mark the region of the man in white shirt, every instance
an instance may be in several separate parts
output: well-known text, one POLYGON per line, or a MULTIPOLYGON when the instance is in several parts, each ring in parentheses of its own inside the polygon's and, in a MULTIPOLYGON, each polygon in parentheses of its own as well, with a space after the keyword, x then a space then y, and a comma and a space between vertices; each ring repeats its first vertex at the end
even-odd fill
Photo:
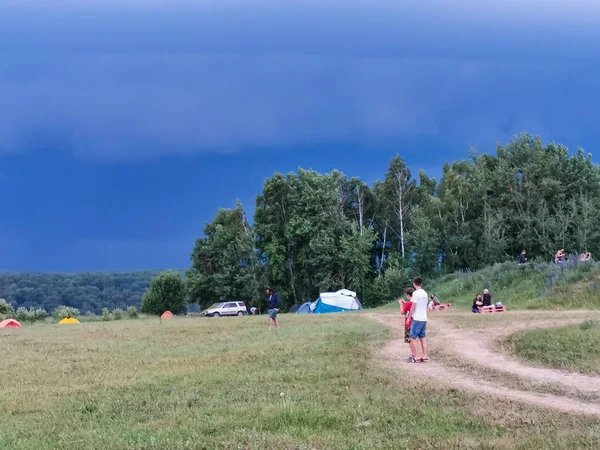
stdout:
POLYGON ((413 279, 414 292, 412 298, 413 305, 408 316, 413 319, 409 336, 410 342, 411 356, 408 361, 409 363, 424 362, 428 362, 426 337, 427 311, 429 298, 427 292, 422 289, 422 280, 419 276, 413 279), (417 358, 418 353, 417 339, 421 342, 422 358, 417 358))

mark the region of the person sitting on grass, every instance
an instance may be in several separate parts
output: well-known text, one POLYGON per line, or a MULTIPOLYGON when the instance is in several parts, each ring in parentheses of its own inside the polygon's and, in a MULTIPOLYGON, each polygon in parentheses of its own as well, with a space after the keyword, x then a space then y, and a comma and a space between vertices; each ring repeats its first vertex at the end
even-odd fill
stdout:
POLYGON ((483 294, 483 306, 491 306, 492 299, 488 289, 484 289, 483 294))
POLYGON ((430 309, 435 309, 435 307, 439 306, 441 303, 437 297, 433 292, 430 296, 430 309))
POLYGON ((475 313, 479 313, 479 307, 482 307, 483 305, 483 298, 481 294, 477 294, 472 306, 472 312, 475 313))
POLYGON ((409 318, 409 314, 413 304, 412 297, 414 290, 413 288, 409 288, 405 289, 406 300, 400 298, 399 302, 401 313, 405 317, 404 322, 405 331, 404 335, 404 339, 406 343, 410 342, 409 336, 412 323, 412 318, 409 318))

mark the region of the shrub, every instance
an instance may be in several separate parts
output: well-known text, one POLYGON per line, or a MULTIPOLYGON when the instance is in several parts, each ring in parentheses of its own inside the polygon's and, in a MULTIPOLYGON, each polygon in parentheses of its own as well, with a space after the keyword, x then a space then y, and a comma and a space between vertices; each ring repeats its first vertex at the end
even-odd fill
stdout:
POLYGON ((30 307, 29 311, 25 307, 19 307, 15 313, 15 317, 18 321, 23 322, 29 322, 42 321, 46 319, 47 314, 46 310, 40 308, 36 308, 30 307))
POLYGON ((47 318, 48 314, 46 310, 42 308, 36 308, 35 310, 31 309, 29 311, 33 313, 33 320, 36 321, 43 321, 47 318))
POLYGON ((105 321, 110 321, 111 319, 111 317, 110 312, 108 308, 103 308, 102 313, 102 320, 105 321))
POLYGON ((168 271, 163 273, 153 280, 150 288, 143 298, 141 311, 145 313, 159 315, 168 310, 174 314, 178 314, 186 312, 187 308, 186 291, 184 282, 179 273, 168 271))
POLYGON ((70 307, 63 305, 61 305, 56 308, 53 313, 53 316, 58 319, 61 320, 65 318, 77 317, 79 314, 79 310, 75 308, 70 307))
POLYGON ((125 311, 119 308, 117 308, 112 311, 112 316, 114 320, 118 320, 122 319, 125 313, 125 311))
POLYGON ((16 310, 15 314, 15 318, 20 322, 28 322, 33 321, 33 315, 28 309, 24 307, 20 307, 16 310))
POLYGON ((11 304, 9 303, 4 299, 0 298, 0 318, 1 316, 3 321, 4 320, 9 318, 13 318, 15 313, 13 308, 11 304))
POLYGON ((584 331, 587 330, 594 328, 596 324, 595 323, 595 322, 591 320, 587 320, 580 325, 580 329, 584 331))
POLYGON ((135 319, 139 317, 138 309, 134 306, 129 306, 127 309, 127 314, 130 319, 135 319))

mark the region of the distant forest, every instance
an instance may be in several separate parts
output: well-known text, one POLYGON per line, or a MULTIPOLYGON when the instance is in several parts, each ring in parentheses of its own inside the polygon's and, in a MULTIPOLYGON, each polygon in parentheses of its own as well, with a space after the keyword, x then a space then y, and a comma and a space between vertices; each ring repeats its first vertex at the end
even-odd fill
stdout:
MULTIPOLYGON (((600 167, 581 149, 571 153, 564 145, 550 143, 545 145, 541 139, 523 133, 505 145, 498 143, 495 155, 471 151, 467 159, 445 164, 439 181, 421 171, 414 175, 401 156, 394 157, 382 179, 371 185, 336 171, 326 174, 303 170, 287 174, 276 173, 264 183, 263 192, 257 196, 254 220, 251 224, 241 203, 232 209, 220 209, 196 242, 191 255, 192 266, 184 273, 189 302, 205 307, 219 301, 240 300, 264 310, 266 301, 265 289, 268 285, 279 291, 284 309, 317 299, 319 293, 344 288, 356 291, 364 305, 375 306, 397 298, 415 275, 423 276, 427 282, 446 273, 479 269, 498 262, 515 261, 523 249, 529 258, 551 261, 557 249, 565 248, 567 254, 590 251, 595 255, 600 254, 600 167)), ((103 308, 124 308, 130 305, 139 306, 143 295, 158 272, 140 272, 128 274, 0 275, 0 295, 16 306, 42 306, 49 311, 62 304, 97 313, 103 308)))
POLYGON ((64 305, 76 308, 83 314, 89 311, 95 314, 100 314, 105 307, 111 310, 115 308, 125 309, 129 306, 139 307, 144 294, 160 271, 140 271, 129 273, 85 273, 63 274, 0 274, 0 298, 4 298, 16 309, 22 306, 27 308, 34 307, 41 307, 50 313, 58 306, 64 305))

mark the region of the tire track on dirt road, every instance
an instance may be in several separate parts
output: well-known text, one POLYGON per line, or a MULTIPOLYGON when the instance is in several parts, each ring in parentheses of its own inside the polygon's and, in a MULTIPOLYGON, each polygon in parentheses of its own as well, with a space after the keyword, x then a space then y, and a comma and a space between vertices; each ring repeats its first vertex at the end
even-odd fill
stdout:
POLYGON ((408 345, 403 341, 403 317, 396 314, 372 313, 365 316, 384 324, 396 331, 397 336, 381 350, 381 356, 384 361, 402 369, 418 373, 437 382, 481 395, 498 397, 565 412, 600 416, 600 405, 563 395, 545 394, 507 386, 502 379, 502 373, 507 374, 539 383, 554 384, 566 389, 587 394, 600 395, 600 377, 592 376, 560 370, 529 366, 520 362, 515 358, 492 349, 491 345, 495 339, 506 336, 522 329, 542 328, 569 324, 582 320, 576 318, 512 324, 480 329, 462 329, 446 323, 439 317, 430 317, 431 325, 427 332, 432 336, 428 343, 431 350, 443 345, 443 350, 452 356, 472 364, 498 373, 498 382, 477 384, 473 383, 473 374, 462 371, 444 362, 443 356, 439 361, 431 360, 426 364, 407 364, 408 345))

